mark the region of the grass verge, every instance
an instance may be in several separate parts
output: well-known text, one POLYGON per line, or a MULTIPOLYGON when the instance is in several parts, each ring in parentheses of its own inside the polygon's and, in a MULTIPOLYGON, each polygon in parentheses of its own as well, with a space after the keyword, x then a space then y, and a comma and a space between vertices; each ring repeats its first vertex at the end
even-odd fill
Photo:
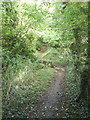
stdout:
POLYGON ((3 104, 3 117, 4 119, 9 118, 21 118, 26 117, 24 118, 30 117, 29 114, 30 110, 33 106, 33 105, 37 99, 38 97, 46 87, 52 80, 54 73, 54 69, 52 68, 46 67, 48 68, 38 69, 40 70, 36 70, 34 71, 33 69, 32 73, 29 72, 27 76, 20 81, 18 81, 14 82, 12 87, 10 95, 5 97, 4 95, 3 100, 4 101, 6 101, 3 104), (32 74, 32 78, 31 76, 32 74))

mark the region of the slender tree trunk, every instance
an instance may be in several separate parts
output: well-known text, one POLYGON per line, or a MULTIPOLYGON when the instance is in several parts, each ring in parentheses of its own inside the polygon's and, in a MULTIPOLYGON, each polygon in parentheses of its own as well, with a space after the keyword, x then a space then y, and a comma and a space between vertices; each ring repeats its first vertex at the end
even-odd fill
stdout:
POLYGON ((88 75, 89 73, 88 80, 88 113, 90 116, 90 0, 88 3, 88 51, 87 49, 88 57, 88 72, 89 70, 88 75))
POLYGON ((75 70, 75 80, 77 81, 79 75, 80 77, 80 67, 81 63, 80 58, 80 49, 81 43, 81 39, 79 35, 80 28, 79 27, 74 29, 74 33, 75 41, 74 46, 71 47, 73 47, 72 51, 73 55, 73 59, 75 60, 74 64, 75 70))

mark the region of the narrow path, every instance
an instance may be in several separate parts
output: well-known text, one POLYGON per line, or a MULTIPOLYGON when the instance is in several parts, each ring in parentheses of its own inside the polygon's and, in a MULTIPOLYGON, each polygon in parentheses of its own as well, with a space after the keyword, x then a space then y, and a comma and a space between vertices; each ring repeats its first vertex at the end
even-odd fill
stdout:
POLYGON ((65 71, 64 67, 63 67, 59 65, 57 65, 59 66, 54 69, 56 69, 56 73, 52 82, 48 88, 42 95, 38 102, 36 104, 34 109, 33 107, 33 111, 31 115, 31 118, 59 118, 60 116, 60 119, 62 115, 61 108, 63 100, 64 99, 61 93, 63 90, 63 83, 65 75, 65 71))

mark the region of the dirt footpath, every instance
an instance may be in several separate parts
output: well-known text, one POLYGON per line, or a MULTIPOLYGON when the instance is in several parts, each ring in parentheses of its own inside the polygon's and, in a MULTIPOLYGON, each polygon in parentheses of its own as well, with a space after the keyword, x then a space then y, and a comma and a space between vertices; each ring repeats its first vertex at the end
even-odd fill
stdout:
POLYGON ((33 111, 30 117, 31 118, 62 118, 62 114, 61 109, 64 97, 62 94, 63 88, 63 82, 65 79, 64 80, 65 75, 65 71, 64 67, 63 67, 59 65, 56 67, 55 66, 56 72, 56 73, 54 77, 52 82, 47 89, 42 95, 38 102, 36 104, 34 108, 33 107, 33 111))

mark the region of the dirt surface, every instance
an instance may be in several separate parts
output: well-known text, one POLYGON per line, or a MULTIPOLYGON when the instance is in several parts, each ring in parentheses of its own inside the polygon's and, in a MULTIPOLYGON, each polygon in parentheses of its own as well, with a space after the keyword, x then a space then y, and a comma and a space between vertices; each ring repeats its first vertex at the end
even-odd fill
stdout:
POLYGON ((33 118, 62 118, 62 113, 61 109, 63 102, 64 96, 62 95, 63 87, 63 82, 65 79, 64 80, 65 74, 65 68, 59 65, 58 65, 55 67, 56 71, 56 72, 52 82, 47 89, 41 96, 40 98, 35 105, 35 107, 33 109, 32 113, 30 117, 33 118))

